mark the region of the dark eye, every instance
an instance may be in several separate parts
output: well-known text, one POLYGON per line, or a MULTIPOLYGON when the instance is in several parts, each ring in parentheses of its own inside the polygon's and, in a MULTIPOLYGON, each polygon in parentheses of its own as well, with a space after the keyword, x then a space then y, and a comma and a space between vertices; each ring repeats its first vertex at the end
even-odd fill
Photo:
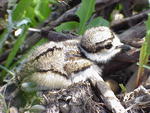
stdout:
POLYGON ((105 44, 105 49, 110 49, 112 46, 112 44, 107 44, 106 46, 105 44))

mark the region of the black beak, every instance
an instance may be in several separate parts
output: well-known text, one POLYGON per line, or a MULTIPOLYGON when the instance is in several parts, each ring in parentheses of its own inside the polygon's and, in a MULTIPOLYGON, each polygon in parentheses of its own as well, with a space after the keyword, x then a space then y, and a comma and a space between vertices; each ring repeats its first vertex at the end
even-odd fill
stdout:
POLYGON ((120 46, 117 47, 120 48, 122 49, 122 52, 125 52, 131 50, 131 46, 124 44, 120 46))

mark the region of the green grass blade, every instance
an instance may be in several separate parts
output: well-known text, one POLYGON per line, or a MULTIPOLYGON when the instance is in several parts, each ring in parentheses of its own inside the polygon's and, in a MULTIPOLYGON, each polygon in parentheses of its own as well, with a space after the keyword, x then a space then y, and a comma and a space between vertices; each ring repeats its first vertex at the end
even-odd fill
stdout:
POLYGON ((44 1, 40 0, 36 0, 38 1, 36 6, 35 9, 35 13, 39 18, 41 21, 44 21, 49 15, 51 11, 50 12, 50 7, 48 6, 49 4, 49 0, 42 0, 44 1))
POLYGON ((92 27, 105 26, 109 26, 110 23, 108 21, 101 17, 96 17, 98 18, 95 18, 91 21, 90 22, 87 26, 86 29, 88 29, 92 27))
POLYGON ((150 70, 150 66, 147 65, 143 65, 143 67, 150 70))
POLYGON ((80 19, 79 30, 78 29, 79 34, 83 34, 85 30, 86 26, 85 26, 87 21, 88 21, 92 14, 95 10, 95 0, 82 0, 82 1, 81 5, 79 9, 76 13, 80 19))
POLYGON ((16 43, 15 43, 13 48, 12 49, 12 50, 9 55, 6 61, 6 62, 5 66, 8 67, 9 67, 12 62, 20 47, 22 43, 23 43, 26 36, 26 30, 24 30, 21 36, 20 35, 16 41, 16 43))
POLYGON ((14 73, 5 67, 1 65, 0 64, 0 69, 2 69, 6 71, 8 73, 14 77, 16 75, 14 73))
POLYGON ((149 59, 150 53, 150 16, 149 14, 148 19, 146 22, 147 31, 144 43, 143 43, 140 51, 139 66, 139 67, 136 80, 136 87, 140 85, 144 76, 145 65, 147 65, 149 59))
MULTIPOLYGON (((22 35, 20 35, 16 41, 16 44, 15 42, 14 46, 9 54, 7 59, 6 60, 5 67, 9 69, 10 64, 12 63, 22 43, 23 43, 27 33, 26 31, 28 30, 24 30, 22 33, 22 35)), ((0 79, 0 83, 2 83, 3 79, 5 78, 6 72, 4 69, 1 73, 0 79)))
POLYGON ((8 29, 4 29, 6 30, 2 33, 4 34, 1 34, 0 39, 0 51, 2 49, 3 45, 3 44, 7 39, 9 35, 9 33, 8 29))
POLYGON ((74 30, 78 27, 79 23, 74 21, 69 21, 71 22, 65 22, 60 25, 56 27, 55 28, 57 32, 61 32, 65 30, 68 31, 74 30))
POLYGON ((30 7, 33 2, 32 0, 20 0, 12 14, 12 17, 13 21, 18 21, 22 19, 25 14, 27 9, 30 7))

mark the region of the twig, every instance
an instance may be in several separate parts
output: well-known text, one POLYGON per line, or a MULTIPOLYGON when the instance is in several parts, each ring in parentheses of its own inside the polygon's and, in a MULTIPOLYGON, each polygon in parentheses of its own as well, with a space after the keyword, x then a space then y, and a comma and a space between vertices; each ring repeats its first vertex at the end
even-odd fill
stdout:
POLYGON ((47 26, 46 28, 52 29, 57 26, 64 22, 71 21, 79 21, 79 19, 75 14, 75 13, 79 7, 79 5, 76 6, 71 9, 67 11, 58 18, 57 19, 53 21, 49 21, 49 23, 47 23, 46 27, 47 26))
POLYGON ((108 85, 104 82, 102 78, 101 77, 101 81, 100 79, 96 82, 96 86, 98 90, 98 92, 100 92, 99 96, 100 95, 102 95, 102 98, 104 102, 108 108, 109 109, 114 113, 125 113, 126 110, 125 109, 121 104, 120 102, 113 92, 108 85))
POLYGON ((122 42, 130 45, 137 48, 141 47, 141 45, 143 41, 143 39, 141 39, 145 36, 146 30, 146 28, 143 22, 139 23, 136 25, 127 30, 119 35, 117 35, 121 38, 120 39, 122 42))
POLYGON ((138 88, 131 92, 126 94, 125 95, 123 99, 123 101, 126 105, 127 107, 126 111, 127 109, 127 111, 131 109, 135 109, 135 107, 137 107, 136 109, 139 109, 137 106, 141 106, 142 107, 143 105, 143 109, 146 105, 149 106, 150 100, 149 102, 150 95, 149 91, 142 86, 139 86, 138 88))
POLYGON ((117 3, 121 0, 96 0, 96 11, 100 11, 104 9, 104 8, 109 6, 115 3, 117 3))
POLYGON ((129 23, 132 23, 132 27, 133 26, 142 21, 146 19, 147 19, 148 15, 149 12, 150 14, 150 9, 145 11, 144 11, 138 14, 134 15, 130 17, 128 17, 122 20, 118 21, 117 21, 111 25, 111 28, 115 31, 116 31, 126 28, 130 27, 129 23))
POLYGON ((31 28, 27 29, 32 32, 37 32, 41 33, 41 30, 39 29, 31 28))

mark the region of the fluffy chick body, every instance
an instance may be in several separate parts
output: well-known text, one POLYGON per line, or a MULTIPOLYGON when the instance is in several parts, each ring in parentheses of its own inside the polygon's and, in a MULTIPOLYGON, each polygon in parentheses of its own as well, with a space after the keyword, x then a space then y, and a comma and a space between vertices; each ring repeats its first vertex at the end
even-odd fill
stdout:
POLYGON ((26 83, 30 83, 31 82, 35 84, 35 87, 29 89, 32 90, 44 90, 53 89, 64 88, 74 83, 76 83, 80 81, 86 81, 87 79, 91 79, 97 81, 102 78, 98 77, 101 76, 102 71, 101 67, 98 67, 97 64, 99 62, 104 63, 108 61, 114 56, 118 53, 120 52, 121 48, 119 48, 122 44, 118 38, 109 28, 105 27, 98 27, 87 30, 84 35, 81 39, 75 39, 59 42, 50 42, 41 46, 40 46, 34 50, 27 60, 23 65, 18 75, 23 87, 26 87, 26 83), (110 47, 104 47, 109 44, 110 47))

